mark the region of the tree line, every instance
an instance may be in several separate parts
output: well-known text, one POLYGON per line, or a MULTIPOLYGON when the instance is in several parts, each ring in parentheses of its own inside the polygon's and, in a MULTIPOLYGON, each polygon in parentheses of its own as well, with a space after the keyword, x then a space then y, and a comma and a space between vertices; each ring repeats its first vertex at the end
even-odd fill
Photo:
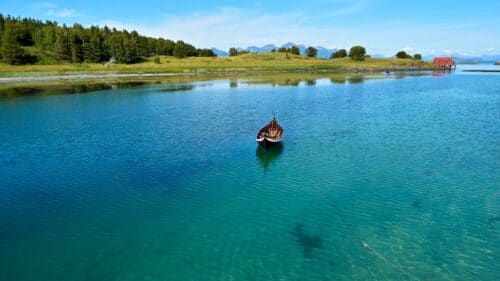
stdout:
MULTIPOLYGON (((364 60, 364 58, 368 58, 369 56, 370 55, 366 55, 366 50, 364 47, 360 46, 354 46, 349 50, 349 54, 345 49, 340 49, 333 53, 331 55, 330 59, 334 59, 343 58, 348 56, 354 60, 364 60)), ((404 51, 400 51, 396 53, 395 57, 399 59, 409 59, 422 60, 422 58, 421 54, 415 54, 412 56, 407 53, 404 51)))
POLYGON ((347 57, 347 56, 354 60, 361 61, 365 59, 365 58, 369 58, 370 56, 366 54, 366 49, 362 46, 357 45, 359 46, 354 46, 350 48, 349 53, 344 49, 340 49, 333 53, 331 55, 330 59, 335 59, 347 57))
POLYGON ((28 18, 16 18, 0 14, 0 58, 5 62, 11 64, 26 64, 38 62, 43 63, 56 63, 63 62, 80 63, 84 62, 99 63, 108 62, 112 57, 116 62, 129 64, 139 62, 150 56, 157 55, 175 56, 180 58, 193 56, 216 57, 215 53, 209 49, 197 49, 192 45, 180 40, 175 42, 169 39, 148 37, 141 35, 136 31, 119 30, 112 28, 95 26, 85 27, 77 23, 72 26, 60 25, 54 21, 43 22, 39 20, 28 18))
MULTIPOLYGON (((273 53, 277 53, 275 52, 282 53, 289 53, 297 55, 300 55, 300 48, 294 45, 287 48, 285 47, 281 47, 277 49, 273 48, 270 52, 273 53)), ((230 56, 235 56, 249 53, 249 51, 245 50, 238 50, 237 48, 233 47, 231 49, 230 47, 229 52, 228 52, 230 56)), ((311 46, 309 46, 305 51, 305 55, 309 57, 316 57, 318 53, 317 49, 311 46)))
POLYGON ((421 54, 419 54, 417 53, 412 56, 405 51, 402 50, 397 53, 396 53, 395 57, 399 59, 410 59, 421 60, 422 58, 421 54))
MULTIPOLYGON (((331 55, 330 59, 334 59, 343 58, 349 56, 351 59, 361 61, 365 59, 371 57, 366 54, 366 49, 362 46, 354 46, 350 48, 349 53, 344 49, 340 49, 333 53, 331 55)), ((272 49, 270 53, 277 53, 275 52, 284 53, 289 53, 297 55, 300 55, 300 51, 299 47, 295 45, 287 48, 281 47, 277 49, 272 49)), ((305 51, 305 55, 309 57, 317 57, 319 51, 315 47, 309 46, 305 51)), ((239 51, 234 47, 229 49, 229 56, 234 56, 249 53, 248 51, 239 51)))

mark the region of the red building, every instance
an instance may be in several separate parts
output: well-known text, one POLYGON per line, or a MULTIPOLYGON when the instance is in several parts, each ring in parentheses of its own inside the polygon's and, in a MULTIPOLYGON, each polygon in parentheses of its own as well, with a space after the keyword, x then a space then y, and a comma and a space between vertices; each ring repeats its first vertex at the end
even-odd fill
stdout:
POLYGON ((435 59, 434 57, 433 63, 440 66, 448 68, 454 67, 455 63, 452 57, 436 57, 435 59))

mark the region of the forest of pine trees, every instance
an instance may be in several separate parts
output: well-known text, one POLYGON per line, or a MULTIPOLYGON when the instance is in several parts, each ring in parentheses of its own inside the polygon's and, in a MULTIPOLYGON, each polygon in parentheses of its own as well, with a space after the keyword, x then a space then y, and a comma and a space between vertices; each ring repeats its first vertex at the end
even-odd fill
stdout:
POLYGON ((80 63, 84 62, 99 63, 108 62, 112 57, 116 62, 129 64, 138 62, 150 56, 157 55, 163 55, 180 57, 199 56, 211 57, 216 56, 211 49, 196 49, 193 45, 180 41, 175 42, 171 40, 160 38, 155 38, 139 35, 136 31, 118 30, 105 27, 92 26, 88 29, 77 23, 70 27, 65 25, 59 26, 57 22, 49 21, 45 22, 28 18, 16 18, 0 14, 0 59, 9 64, 29 64, 33 63, 52 64, 64 62, 73 63, 80 63))

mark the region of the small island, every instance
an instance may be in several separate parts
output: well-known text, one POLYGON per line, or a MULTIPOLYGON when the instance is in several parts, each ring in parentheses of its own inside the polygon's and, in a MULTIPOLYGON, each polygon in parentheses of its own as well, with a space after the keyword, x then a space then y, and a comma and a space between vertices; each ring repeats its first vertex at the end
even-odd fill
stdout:
POLYGON ((321 72, 348 73, 394 71, 430 70, 439 69, 434 63, 423 61, 420 54, 410 55, 403 51, 397 53, 395 58, 371 58, 363 46, 353 46, 349 50, 341 49, 331 55, 330 59, 317 58, 318 50, 311 46, 301 53, 297 46, 275 49, 265 53, 252 53, 232 48, 228 51, 229 56, 218 57, 212 49, 201 49, 181 40, 175 41, 162 38, 154 38, 141 35, 137 32, 97 26, 85 27, 79 24, 59 26, 56 22, 6 16, 0 15, 0 56, 0 82, 23 82, 28 81, 109 78, 188 75, 203 74, 222 74, 292 72, 321 72))

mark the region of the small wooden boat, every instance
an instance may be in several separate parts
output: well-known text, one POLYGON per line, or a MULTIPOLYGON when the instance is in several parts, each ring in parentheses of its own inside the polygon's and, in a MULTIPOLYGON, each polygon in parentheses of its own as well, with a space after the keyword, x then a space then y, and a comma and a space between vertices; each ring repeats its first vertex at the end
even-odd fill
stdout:
POLYGON ((274 116, 273 117, 271 121, 271 122, 258 131, 256 138, 256 141, 260 144, 265 146, 270 145, 281 142, 284 132, 283 128, 279 125, 274 116))

